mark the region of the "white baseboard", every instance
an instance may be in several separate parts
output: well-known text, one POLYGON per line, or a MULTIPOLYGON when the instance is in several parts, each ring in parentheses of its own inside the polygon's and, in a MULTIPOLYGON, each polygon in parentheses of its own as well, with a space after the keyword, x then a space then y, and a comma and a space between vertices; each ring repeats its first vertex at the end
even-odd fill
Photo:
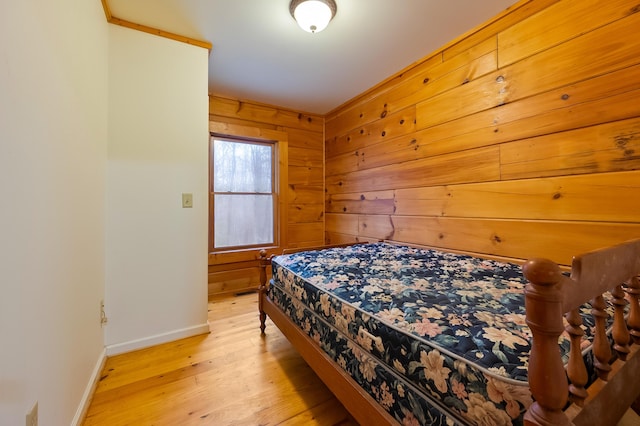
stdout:
POLYGON ((90 379, 86 387, 79 405, 71 424, 73 426, 79 426, 83 423, 99 380, 107 358, 105 349, 103 349, 95 366, 90 377, 90 379))
POLYGON ((105 346, 106 356, 112 356, 165 343, 192 336, 209 333, 210 332, 209 323, 194 326, 148 337, 127 342, 105 346))

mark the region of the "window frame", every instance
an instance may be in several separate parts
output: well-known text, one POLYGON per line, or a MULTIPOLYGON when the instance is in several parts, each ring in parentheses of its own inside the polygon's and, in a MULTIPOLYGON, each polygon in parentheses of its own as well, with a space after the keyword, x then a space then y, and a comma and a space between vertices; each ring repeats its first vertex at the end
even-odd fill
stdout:
POLYGON ((214 167, 210 166, 210 187, 209 191, 211 196, 210 200, 212 212, 211 216, 209 248, 211 252, 219 252, 259 248, 257 247, 273 246, 277 244, 278 218, 279 211, 277 203, 278 197, 276 174, 277 174, 277 145, 275 141, 258 141, 254 139, 235 137, 224 137, 212 135, 210 138, 210 165, 212 160, 215 162, 213 144, 217 141, 228 142, 242 144, 266 146, 270 148, 271 154, 271 161, 270 174, 271 184, 270 192, 257 193, 237 192, 219 192, 215 190, 214 183, 214 167), (215 201, 216 195, 268 195, 272 197, 272 241, 266 243, 248 244, 232 246, 215 247, 215 201))
POLYGON ((239 125, 230 125, 226 123, 210 122, 210 134, 208 150, 209 158, 209 220, 208 233, 209 237, 208 246, 210 264, 245 261, 256 259, 263 248, 270 254, 281 252, 287 246, 287 189, 288 149, 287 136, 285 132, 239 125), (215 138, 234 141, 242 141, 273 145, 274 159, 272 172, 274 189, 274 239, 273 244, 267 244, 252 246, 214 248, 214 215, 213 168, 211 163, 213 156, 213 142, 215 138))

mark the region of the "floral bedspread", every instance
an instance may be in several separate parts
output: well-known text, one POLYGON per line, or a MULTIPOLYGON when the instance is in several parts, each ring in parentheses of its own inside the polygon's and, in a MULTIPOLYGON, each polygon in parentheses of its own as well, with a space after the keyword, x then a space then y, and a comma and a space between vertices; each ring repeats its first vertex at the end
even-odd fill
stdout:
POLYGON ((436 251, 380 243, 298 253, 274 258, 270 296, 287 313, 366 389, 379 400, 403 424, 450 424, 458 420, 472 424, 522 424, 522 415, 531 402, 527 379, 530 332, 525 323, 524 300, 525 280, 518 265, 436 251), (417 394, 424 396, 437 411, 427 411, 417 394))

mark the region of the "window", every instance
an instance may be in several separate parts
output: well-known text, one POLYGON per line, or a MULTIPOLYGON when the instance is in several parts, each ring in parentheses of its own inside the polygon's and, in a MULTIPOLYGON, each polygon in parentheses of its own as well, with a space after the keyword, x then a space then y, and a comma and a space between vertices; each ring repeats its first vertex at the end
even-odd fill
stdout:
POLYGON ((241 139, 224 138, 213 136, 211 140, 211 158, 212 228, 210 246, 212 251, 277 245, 277 212, 276 159, 276 143, 241 139))

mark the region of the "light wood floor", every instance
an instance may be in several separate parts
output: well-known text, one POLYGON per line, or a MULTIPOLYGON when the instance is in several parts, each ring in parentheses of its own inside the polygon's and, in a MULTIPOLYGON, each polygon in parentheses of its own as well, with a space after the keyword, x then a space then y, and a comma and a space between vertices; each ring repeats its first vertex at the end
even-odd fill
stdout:
POLYGON ((209 317, 211 333, 109 358, 107 362, 83 425, 265 425, 332 425, 351 426, 357 424, 308 366, 274 325, 268 321, 265 337, 260 336, 256 292, 244 295, 216 298, 209 301, 209 317))

